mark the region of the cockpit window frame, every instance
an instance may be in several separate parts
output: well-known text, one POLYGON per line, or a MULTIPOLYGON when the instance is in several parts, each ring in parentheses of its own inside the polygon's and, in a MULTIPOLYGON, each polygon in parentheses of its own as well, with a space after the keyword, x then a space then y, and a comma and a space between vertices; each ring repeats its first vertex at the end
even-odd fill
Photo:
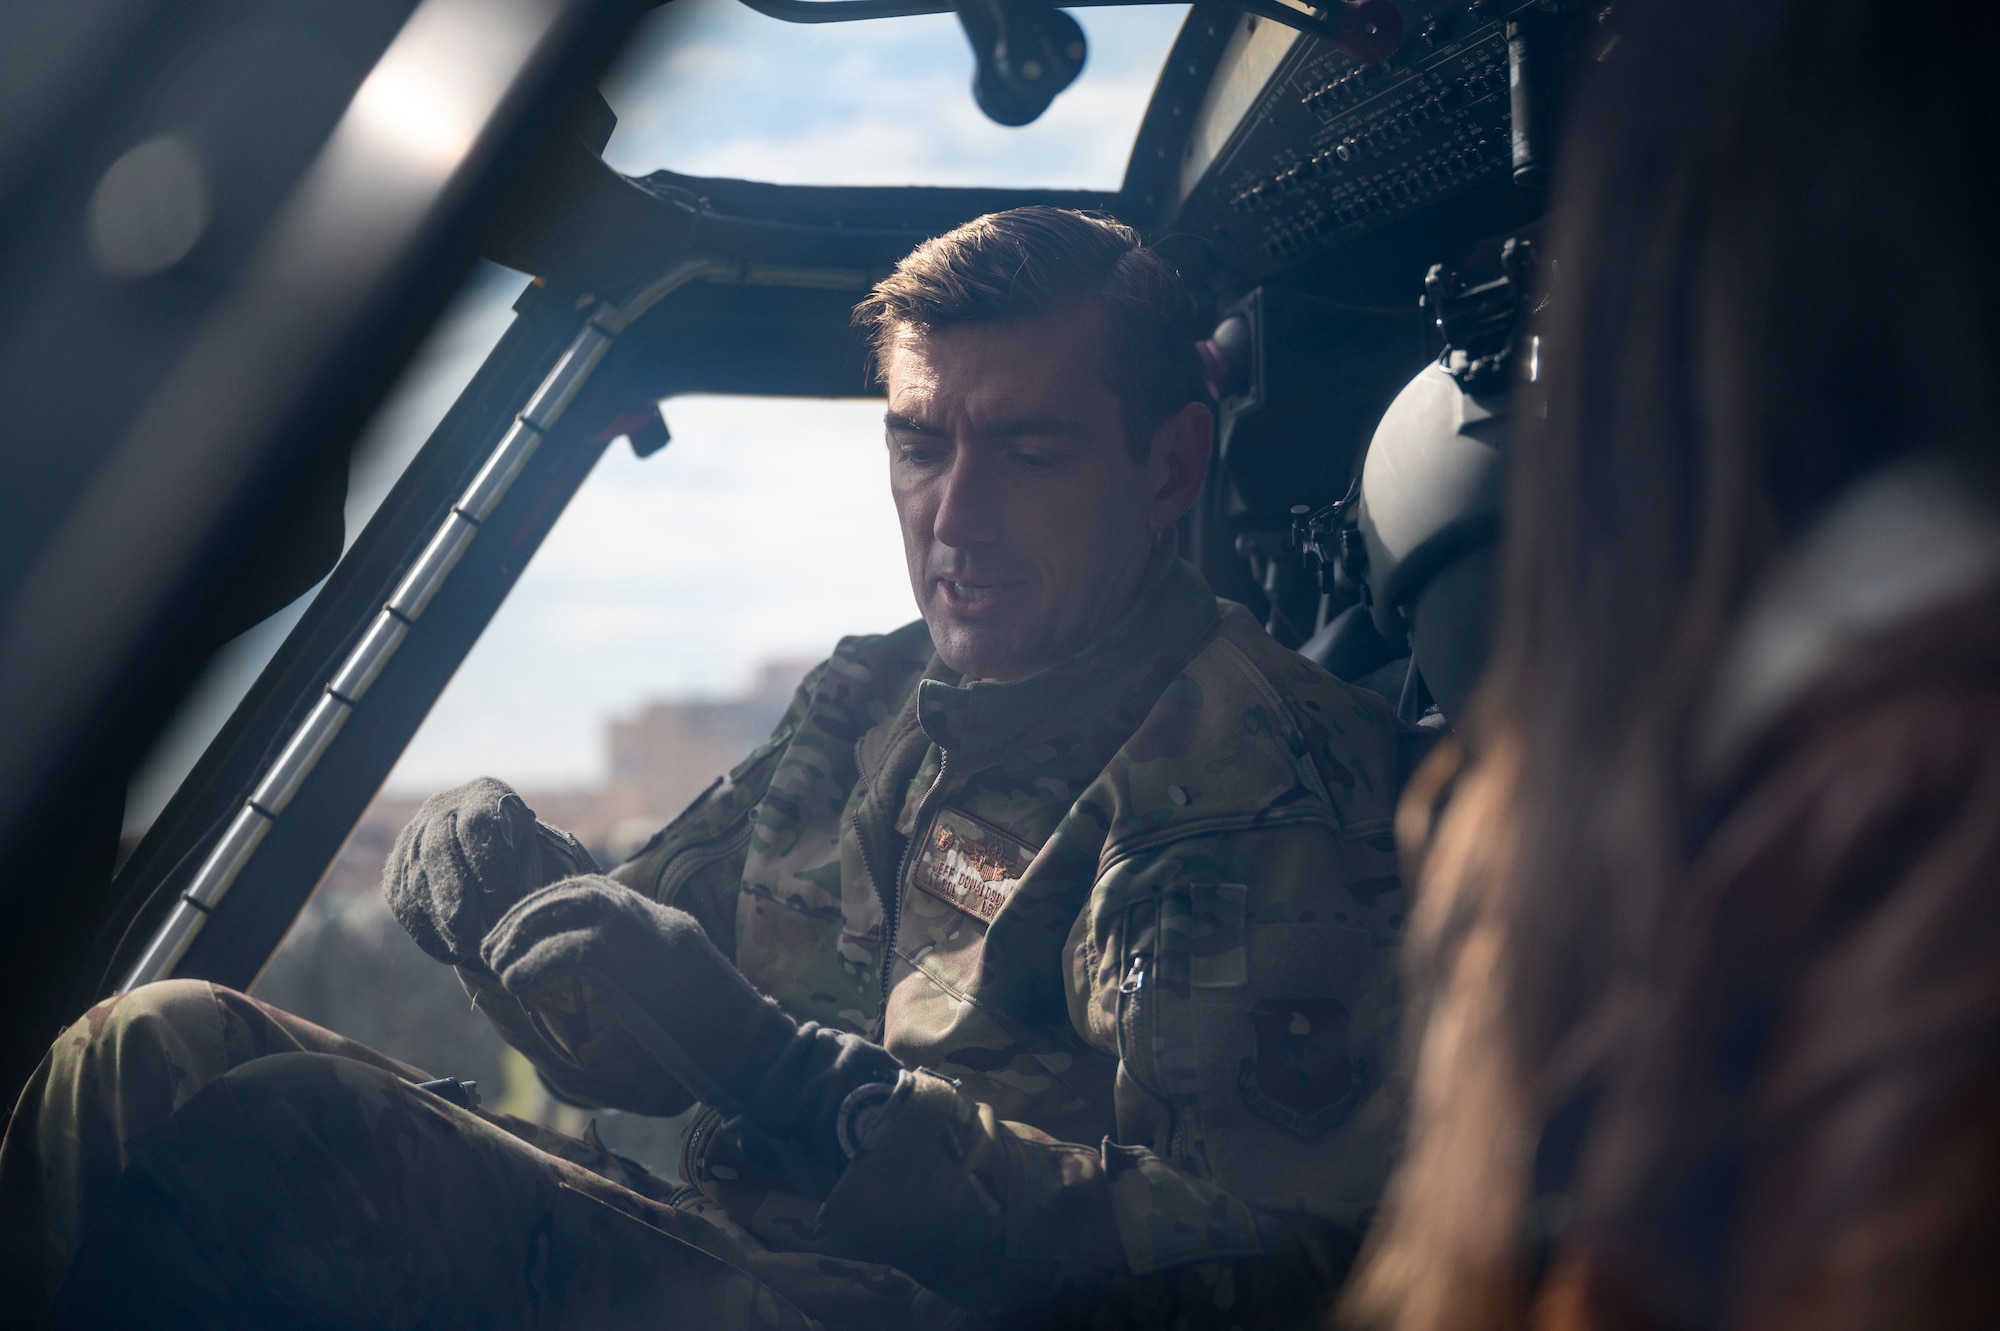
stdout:
POLYGON ((599 159, 603 115, 543 154, 528 182, 561 207, 514 209, 486 234, 485 255, 509 268, 541 274, 517 304, 516 319, 120 871, 111 892, 123 905, 125 932, 97 987, 107 994, 129 979, 200 865, 211 856, 391 597, 542 379, 586 322, 608 307, 617 341, 571 419, 522 468, 517 484, 468 547, 454 584, 427 612, 429 631, 401 647, 363 706, 339 728, 220 900, 202 904, 199 933, 168 972, 249 989, 436 698, 607 443, 606 421, 682 392, 841 397, 871 391, 866 350, 847 317, 854 300, 918 241, 985 213, 1030 203, 1106 211, 1144 228, 1172 206, 1171 184, 1190 112, 1234 24, 1234 14, 1195 9, 1176 40, 1142 124, 1119 192, 913 187, 796 186, 657 173, 637 181, 616 174, 599 159))

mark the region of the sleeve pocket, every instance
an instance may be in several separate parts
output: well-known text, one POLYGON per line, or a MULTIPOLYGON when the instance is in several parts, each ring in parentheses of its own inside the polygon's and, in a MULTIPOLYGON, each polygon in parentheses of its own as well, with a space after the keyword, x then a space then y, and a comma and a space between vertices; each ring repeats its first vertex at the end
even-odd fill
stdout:
POLYGON ((1248 887, 1243 884, 1217 884, 1191 883, 1189 890, 1191 917, 1188 944, 1189 987, 1197 989, 1225 989, 1246 987, 1249 982, 1245 927, 1245 912, 1248 887))

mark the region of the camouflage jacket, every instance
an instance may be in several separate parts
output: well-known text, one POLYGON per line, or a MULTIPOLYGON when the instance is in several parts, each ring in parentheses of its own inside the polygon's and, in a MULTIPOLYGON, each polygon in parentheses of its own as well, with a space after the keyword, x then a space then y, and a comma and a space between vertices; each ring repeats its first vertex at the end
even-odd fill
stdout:
MULTIPOLYGON (((1397 726, 1389 708, 1274 643, 1241 606, 1217 600, 1195 568, 1165 552, 1133 612, 1077 657, 1018 683, 963 682, 936 657, 922 622, 882 636, 848 638, 804 681, 775 733, 613 876, 696 916, 745 975, 794 1015, 872 1035, 912 1070, 863 1154, 829 1190, 785 1175, 725 1124, 697 1122, 685 1161, 691 1181, 766 1244, 896 1265, 965 1307, 989 1313, 1114 1305, 1141 1324, 1288 1319, 1309 1313, 1337 1284, 1389 1168, 1402 1103, 1392 1059, 1402 902, 1391 837, 1397 726)), ((585 1102, 648 1108, 632 1068, 610 1055, 595 1067, 536 1060, 558 1088, 585 1102)))

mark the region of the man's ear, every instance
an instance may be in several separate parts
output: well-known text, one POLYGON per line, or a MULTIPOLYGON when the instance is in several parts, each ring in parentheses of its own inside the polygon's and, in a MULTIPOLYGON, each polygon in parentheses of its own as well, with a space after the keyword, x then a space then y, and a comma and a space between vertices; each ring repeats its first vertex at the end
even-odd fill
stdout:
POLYGON ((1147 466, 1154 484, 1148 523, 1155 534, 1174 524, 1193 507, 1200 493, 1212 453, 1214 423, 1212 411, 1204 402, 1190 402, 1162 423, 1151 440, 1147 466))

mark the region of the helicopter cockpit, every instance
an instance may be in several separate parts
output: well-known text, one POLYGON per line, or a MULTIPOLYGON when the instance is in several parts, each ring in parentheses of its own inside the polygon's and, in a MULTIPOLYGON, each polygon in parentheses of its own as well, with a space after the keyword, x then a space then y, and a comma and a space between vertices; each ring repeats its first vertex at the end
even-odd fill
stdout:
MULTIPOLYGON (((1552 286, 1535 242, 1569 70, 1616 46, 1608 10, 1524 0, 1343 0, 1321 9, 1279 0, 1080 10, 1039 0, 681 0, 660 9, 608 0, 291 4, 249 23, 236 3, 69 8, 7 19, 23 102, 0 143, 0 199, 9 213, 1 368, 11 412, 0 673, 17 720, 1 743, 0 834, 5 846, 9 1095, 62 1021, 101 996, 174 975, 252 984, 421 723, 607 448, 646 457, 670 445, 659 404, 689 393, 847 399, 875 392, 852 306, 915 243, 979 215, 1032 202, 1103 211, 1137 227, 1180 268, 1213 331, 1201 346, 1218 420, 1216 465, 1180 540, 1220 595, 1246 603, 1280 642, 1390 700, 1414 732, 1438 732, 1463 713, 1489 633, 1506 421, 1536 377, 1521 318, 1552 286), (860 50, 872 25, 926 16, 942 77, 974 79, 940 111, 931 71, 911 72, 906 115, 981 114, 996 155, 1038 132, 1092 143, 1096 185, 983 185, 963 161, 924 185, 857 183, 815 166, 811 97, 717 66, 716 30, 771 44, 836 29, 860 50), (522 275, 505 331, 356 532, 342 527, 352 444, 476 263, 522 275), (318 588, 136 845, 117 846, 126 786, 218 645, 318 588), (614 136, 646 105, 636 68, 755 101, 795 130, 794 166, 773 170, 725 144, 669 170, 614 136), (1098 67, 1142 70, 1144 102, 1088 101, 1098 67), (29 437, 71 440, 59 456, 18 446, 29 437)), ((798 50, 827 80, 889 76, 808 44, 798 50)))

